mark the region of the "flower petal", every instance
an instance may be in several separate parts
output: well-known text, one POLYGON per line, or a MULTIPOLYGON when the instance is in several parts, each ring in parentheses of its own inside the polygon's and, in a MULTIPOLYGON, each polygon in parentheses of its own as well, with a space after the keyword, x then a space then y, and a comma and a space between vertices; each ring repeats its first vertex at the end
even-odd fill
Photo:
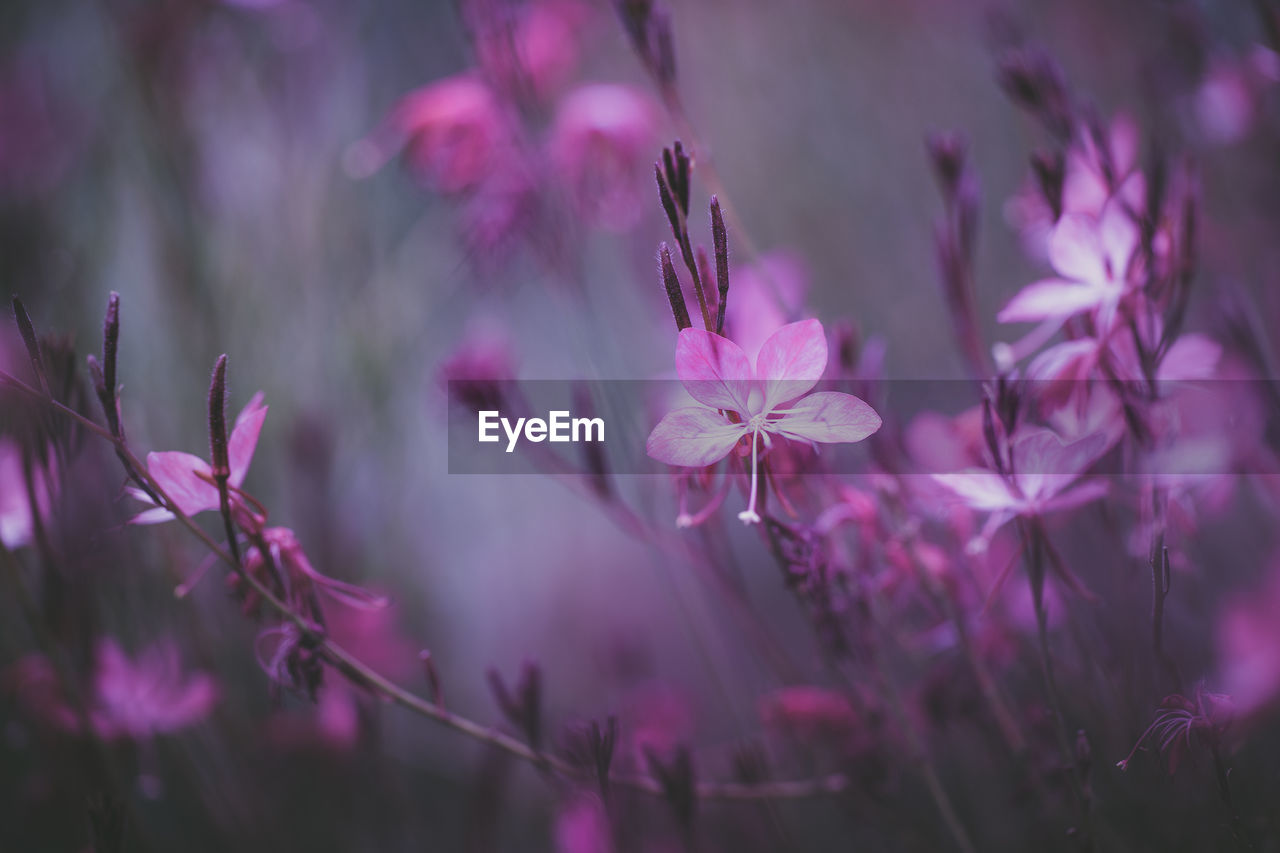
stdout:
POLYGON ((1076 508, 1106 496, 1110 492, 1109 483, 1103 480, 1091 480, 1059 494, 1042 504, 1040 508, 1044 513, 1063 511, 1076 508))
POLYGON ((964 471, 931 475, 934 480, 960 497, 972 508, 980 511, 1011 510, 1019 508, 1023 502, 1013 494, 1004 478, 996 472, 978 469, 969 469, 964 471))
POLYGON ((675 410, 667 414, 652 431, 646 444, 646 451, 650 457, 667 464, 690 467, 704 467, 726 456, 747 429, 745 424, 731 424, 713 410, 697 407, 689 407, 675 410))
POLYGON ((768 411, 809 391, 821 377, 827 365, 828 347, 822 324, 816 318, 784 325, 762 344, 757 360, 755 376, 764 383, 763 411, 768 411))
POLYGON ((1159 366, 1157 378, 1162 381, 1169 381, 1207 379, 1212 377, 1221 358, 1222 346, 1205 336, 1192 333, 1181 336, 1172 344, 1159 366))
POLYGON ((184 452, 151 452, 147 458, 147 466, 150 473, 164 491, 184 514, 189 516, 202 511, 217 508, 219 504, 218 490, 196 474, 211 475, 208 463, 198 457, 184 452))
POLYGON ((817 392, 797 401, 782 419, 774 422, 769 427, 773 432, 810 441, 829 443, 861 441, 877 431, 882 423, 880 416, 865 402, 856 396, 839 392, 817 392))
POLYGON ((1101 259, 1109 270, 1111 281, 1123 281, 1131 258, 1138 247, 1140 236, 1138 228, 1132 216, 1121 201, 1112 200, 1104 209, 1097 224, 1098 240, 1101 251, 1101 259))
POLYGON ((1099 232, 1099 222, 1090 215, 1069 214, 1064 216, 1054 228, 1050 237, 1048 249, 1050 263, 1056 272, 1067 279, 1096 284, 1106 280, 1105 260, 1099 232))
POLYGON ((715 409, 731 410, 743 414, 747 414, 752 371, 745 354, 739 346, 726 338, 700 329, 689 328, 681 331, 678 337, 676 352, 676 373, 691 396, 700 402, 715 409))
POLYGON ((1045 279, 1025 286, 996 316, 1001 323, 1034 322, 1052 318, 1065 318, 1099 306, 1105 302, 1108 292, 1106 288, 1092 284, 1056 279, 1045 279))
POLYGON ((255 394, 238 415, 228 442, 229 465, 230 469, 229 483, 235 487, 241 486, 250 466, 268 407, 263 404, 263 393, 260 391, 255 394))
POLYGON ((1011 449, 1015 474, 1019 487, 1028 499, 1047 499, 1061 492, 1106 452, 1110 444, 1106 435, 1098 433, 1067 443, 1051 429, 1040 429, 1023 433, 1013 441, 1011 449))

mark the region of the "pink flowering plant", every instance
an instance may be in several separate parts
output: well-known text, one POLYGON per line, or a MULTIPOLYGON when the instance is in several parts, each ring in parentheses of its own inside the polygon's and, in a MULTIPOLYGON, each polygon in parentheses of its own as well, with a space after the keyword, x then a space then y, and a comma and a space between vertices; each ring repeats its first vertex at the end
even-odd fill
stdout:
POLYGON ((828 354, 825 334, 819 320, 809 320, 783 326, 762 344, 754 370, 742 349, 728 339, 709 331, 690 328, 680 331, 676 351, 676 369, 683 386, 701 406, 676 409, 663 417, 649 436, 646 447, 649 456, 671 465, 702 468, 723 459, 749 435, 751 466, 749 506, 737 517, 748 525, 762 520, 757 510, 760 455, 771 448, 774 436, 813 444, 862 441, 880 428, 881 420, 871 407, 855 396, 839 392, 811 392, 826 368, 828 354))
POLYGON ((658 0, 480 0, 385 7, 268 0, 104 5, 82 14, 19 0, 0 50, 0 242, 16 295, 0 340, 0 789, 0 850, 522 850, 573 853, 816 850, 1268 851, 1280 846, 1280 535, 1280 404, 1274 275, 1280 177, 1280 10, 1269 0, 1230 14, 1211 4, 1091 4, 977 12, 935 0, 859 4, 856 27, 836 4, 672 4, 658 0), (982 27, 1009 110, 991 109, 989 73, 966 74, 972 51, 927 50, 982 27), (907 147, 894 134, 938 123, 938 80, 946 81, 947 117, 982 131, 937 130, 907 147), (1104 108, 1070 83, 1069 68, 1109 81, 1104 108), (101 350, 83 355, 84 329, 101 322, 101 350), (1051 30, 1064 63, 1029 40, 1051 30), (938 199, 918 198, 931 171, 938 199))

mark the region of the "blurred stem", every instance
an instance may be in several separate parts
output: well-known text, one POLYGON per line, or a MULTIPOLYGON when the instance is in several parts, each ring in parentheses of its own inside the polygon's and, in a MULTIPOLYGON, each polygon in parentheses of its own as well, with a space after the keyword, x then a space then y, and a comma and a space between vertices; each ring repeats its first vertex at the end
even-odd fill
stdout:
POLYGON ((1085 849, 1094 850, 1096 845, 1089 794, 1080 776, 1080 767, 1068 733, 1060 695, 1056 681, 1048 639, 1048 617, 1043 598, 1043 587, 1045 576, 1043 531, 1037 521, 1026 525, 1019 519, 1018 527, 1027 561, 1037 627, 1037 643, 1040 665, 1047 697, 1053 714, 1055 736, 1067 776, 1074 806, 1081 824, 1085 849))
MULTIPOLYGON (((897 723, 907 740, 908 747, 942 819, 958 848, 966 853, 976 853, 976 849, 958 816, 948 794, 942 784, 928 750, 927 746, 911 721, 897 685, 880 653, 872 646, 869 653, 873 668, 897 723)), ((871 608, 873 622, 888 634, 887 624, 882 621, 879 594, 868 590, 868 601, 871 608)))
MULTIPOLYGON (((588 768, 580 768, 561 758, 535 749, 522 741, 455 713, 392 682, 326 636, 317 635, 310 620, 298 613, 251 573, 241 572, 241 576, 262 600, 316 643, 316 647, 331 664, 350 679, 393 703, 518 758, 567 778, 591 779, 595 774, 588 768)), ((128 466, 153 489, 176 519, 218 559, 234 570, 242 568, 235 558, 179 508, 124 442, 86 416, 32 388, 9 374, 0 370, 0 380, 22 394, 73 420, 88 431, 114 446, 127 462, 128 466)), ((849 787, 849 777, 838 773, 808 779, 775 781, 750 784, 731 782, 704 782, 697 785, 696 794, 700 799, 730 801, 753 801, 779 799, 804 799, 841 793, 849 787)), ((610 774, 610 784, 657 797, 664 797, 666 793, 661 783, 652 776, 636 774, 610 774)))
POLYGON ((1228 812, 1232 837, 1237 850, 1247 853, 1253 853, 1255 848, 1250 837, 1244 830, 1240 816, 1232 795, 1230 785, 1230 770, 1222 757, 1219 745, 1215 741, 1210 747, 1214 765, 1215 774, 1223 803, 1228 812))

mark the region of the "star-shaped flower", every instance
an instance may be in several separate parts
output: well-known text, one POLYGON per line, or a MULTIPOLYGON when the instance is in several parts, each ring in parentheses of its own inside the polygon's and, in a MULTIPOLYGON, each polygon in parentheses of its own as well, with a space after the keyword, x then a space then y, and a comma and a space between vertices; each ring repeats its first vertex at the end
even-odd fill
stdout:
MULTIPOLYGON (((178 451, 148 453, 147 467, 150 474, 184 514, 189 517, 203 511, 219 509, 220 500, 209 463, 191 454, 178 451)), ((263 402, 263 395, 259 391, 238 415, 228 441, 229 469, 228 485, 234 493, 242 485, 250 465, 268 408, 263 402)), ((150 497, 140 489, 130 488, 129 492, 132 496, 153 506, 134 517, 130 523, 149 524, 171 521, 175 516, 167 508, 155 506, 150 497)))
POLYGON ((649 456, 667 464, 701 468, 722 459, 747 435, 751 436, 752 467, 749 506, 738 517, 747 524, 762 520, 756 511, 758 487, 758 444, 762 440, 769 449, 772 434, 810 443, 858 442, 877 431, 882 420, 868 404, 853 395, 837 392, 809 393, 825 370, 828 354, 824 329, 818 320, 807 320, 783 326, 762 344, 754 370, 741 347, 724 337, 691 327, 680 332, 676 352, 676 371, 687 392, 704 406, 680 408, 667 414, 651 432, 646 447, 649 456))
POLYGON ((1049 278, 1027 285, 996 315, 1001 323, 1055 321, 1059 324, 1069 317, 1086 311, 1094 314, 1100 327, 1109 327, 1121 300, 1135 277, 1131 268, 1139 243, 1138 228, 1131 215, 1120 200, 1112 200, 1097 217, 1081 214, 1066 214, 1054 229, 1049 241, 1049 261, 1060 278, 1049 278))

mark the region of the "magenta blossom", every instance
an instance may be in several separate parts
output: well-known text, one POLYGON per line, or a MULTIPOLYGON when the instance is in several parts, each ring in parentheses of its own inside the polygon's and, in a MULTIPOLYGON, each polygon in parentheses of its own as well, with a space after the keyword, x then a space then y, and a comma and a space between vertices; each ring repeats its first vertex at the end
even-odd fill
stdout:
MULTIPOLYGON (((220 508, 220 497, 208 462, 184 451, 152 452, 147 457, 148 471, 181 512, 187 516, 220 508)), ((263 404, 263 394, 259 392, 253 396, 239 414, 228 440, 229 469, 228 487, 234 492, 242 485, 254 453, 268 407, 263 404)), ((132 496, 153 506, 134 517, 130 523, 149 524, 170 521, 176 516, 168 509, 157 505, 140 489, 132 488, 128 491, 132 496)))
POLYGON ((1234 697, 1243 715, 1254 716, 1272 712, 1280 705, 1280 622, 1276 618, 1280 602, 1280 568, 1273 568, 1269 577, 1259 586, 1229 602, 1222 616, 1218 631, 1218 644, 1222 677, 1228 690, 1234 697))
POLYGON ((588 220, 614 231, 626 230, 637 222, 643 207, 639 202, 653 178, 645 169, 651 169, 651 153, 660 111, 642 91, 620 84, 594 84, 580 87, 564 97, 559 104, 549 144, 550 159, 568 190, 577 209, 588 220))
POLYGON ((858 442, 877 431, 882 420, 868 404, 853 395, 837 392, 808 393, 820 378, 827 364, 827 343, 821 322, 808 320, 783 326, 762 344, 754 371, 741 347, 721 336, 691 327, 679 333, 676 354, 677 374, 688 393, 705 407, 684 407, 668 413, 653 430, 645 446, 650 457, 668 464, 689 467, 705 467, 725 457, 746 435, 751 434, 752 473, 749 506, 738 517, 747 524, 762 520, 756 511, 758 487, 758 445, 762 438, 768 450, 772 434, 810 443, 858 442))
POLYGON ((1104 435, 1093 435, 1067 444, 1050 429, 1036 428, 1017 434, 1009 443, 1009 463, 1003 471, 972 469, 951 473, 933 473, 933 479, 961 498, 972 510, 991 513, 979 537, 972 545, 972 550, 983 550, 996 530, 1015 517, 1032 518, 1077 507, 1101 498, 1109 489, 1104 481, 1090 481, 1075 485, 1081 474, 1107 450, 1109 443, 1104 435))
POLYGON ((81 734, 86 721, 92 733, 101 738, 144 740, 156 735, 173 732, 195 724, 208 715, 218 698, 218 688, 212 677, 202 672, 184 673, 176 645, 163 643, 146 650, 132 661, 113 639, 105 638, 97 643, 91 695, 87 697, 88 705, 82 711, 68 701, 60 685, 53 665, 43 656, 33 655, 19 662, 9 676, 29 710, 47 724, 67 733, 81 734))
POLYGON ((1049 261, 1059 277, 1042 280, 1026 286, 997 315, 1003 323, 1053 321, 1053 330, 1069 317, 1084 312, 1093 312, 1101 328, 1108 328, 1122 299, 1135 277, 1131 269, 1139 243, 1138 227, 1122 202, 1114 199, 1097 217, 1080 214, 1066 214, 1054 229, 1049 241, 1049 261))

